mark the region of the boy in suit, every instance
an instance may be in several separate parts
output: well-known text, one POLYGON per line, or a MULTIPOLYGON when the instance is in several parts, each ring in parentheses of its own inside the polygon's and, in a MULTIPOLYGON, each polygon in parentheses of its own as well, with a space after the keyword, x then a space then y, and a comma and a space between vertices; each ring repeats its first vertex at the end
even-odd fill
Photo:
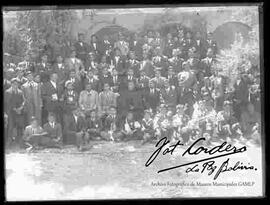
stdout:
POLYGON ((124 135, 122 139, 122 140, 126 141, 129 140, 133 140, 142 139, 143 136, 141 130, 141 126, 139 122, 134 119, 133 114, 132 112, 128 112, 125 120, 123 125, 122 132, 124 135))
POLYGON ((49 113, 48 116, 48 122, 43 126, 43 130, 48 134, 43 140, 43 146, 50 147, 55 147, 60 148, 63 142, 62 139, 62 129, 61 124, 56 122, 56 117, 54 113, 49 113))
POLYGON ((153 127, 153 125, 152 112, 149 110, 145 110, 144 115, 144 117, 141 122, 141 130, 143 133, 143 138, 142 145, 154 139, 155 135, 155 131, 153 127))
POLYGON ((87 132, 86 131, 86 123, 84 119, 80 114, 80 109, 75 107, 74 107, 71 114, 65 117, 64 122, 64 136, 66 137, 65 142, 67 144, 75 144, 80 152, 83 148, 83 145, 87 144, 89 141, 89 136, 87 132))
POLYGON ((31 151, 40 147, 43 143, 42 138, 46 136, 47 134, 39 124, 37 119, 33 116, 30 121, 30 125, 26 126, 25 130, 24 131, 23 139, 26 145, 28 146, 27 151, 31 151))
POLYGON ((86 129, 89 135, 89 139, 93 140, 97 140, 101 139, 101 133, 100 135, 102 128, 102 123, 100 119, 98 117, 96 111, 92 110, 94 111, 91 111, 90 116, 86 122, 86 129))
POLYGON ((123 134, 121 131, 121 127, 122 121, 119 115, 118 115, 115 107, 111 107, 109 113, 109 114, 105 119, 103 128, 101 132, 101 137, 106 140, 117 141, 118 141, 122 138, 123 134))

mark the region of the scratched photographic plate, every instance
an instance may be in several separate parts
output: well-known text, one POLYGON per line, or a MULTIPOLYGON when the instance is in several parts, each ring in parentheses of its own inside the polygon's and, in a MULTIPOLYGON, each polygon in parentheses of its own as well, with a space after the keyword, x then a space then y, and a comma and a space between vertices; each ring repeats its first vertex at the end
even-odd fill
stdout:
MULTIPOLYGON (((48 148, 31 152, 18 148, 10 149, 5 146, 5 196, 7 201, 81 200, 129 199, 212 198, 220 197, 222 198, 263 197, 265 193, 264 178, 264 123, 260 121, 261 129, 255 137, 259 142, 255 142, 249 139, 229 142, 214 140, 206 146, 203 139, 194 139, 189 145, 182 145, 176 140, 167 143, 169 139, 165 138, 142 145, 141 141, 133 140, 125 142, 105 141, 91 141, 91 148, 85 151, 78 151, 75 146, 70 145, 60 149, 48 148)), ((248 57, 248 63, 246 67, 253 66, 259 69, 259 74, 263 77, 262 40, 262 5, 210 5, 201 6, 201 5, 169 5, 162 7, 133 6, 132 9, 125 5, 119 8, 101 7, 60 7, 59 9, 73 12, 74 18, 71 18, 67 25, 68 35, 75 40, 79 32, 85 33, 85 39, 88 43, 92 34, 103 35, 107 32, 115 33, 119 31, 129 33, 137 32, 141 34, 148 29, 157 29, 164 36, 172 24, 181 25, 186 29, 199 29, 203 33, 212 32, 213 38, 216 42, 219 49, 218 54, 223 61, 221 66, 226 76, 230 72, 239 71, 237 67, 241 52, 248 57), (225 69, 226 66, 233 69, 225 69)), ((16 31, 15 26, 20 14, 39 12, 41 16, 46 14, 57 7, 13 7, 9 7, 3 10, 3 29, 4 35, 18 35, 11 32, 16 31)), ((258 85, 264 85, 260 81, 258 85)), ((231 73, 232 78, 236 77, 231 73)), ((259 96, 262 100, 264 96, 259 96)))

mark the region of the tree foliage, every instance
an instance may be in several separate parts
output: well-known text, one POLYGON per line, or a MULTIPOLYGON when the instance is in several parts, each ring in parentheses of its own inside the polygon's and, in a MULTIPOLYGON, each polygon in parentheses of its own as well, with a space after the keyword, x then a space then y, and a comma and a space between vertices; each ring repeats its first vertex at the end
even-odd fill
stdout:
POLYGON ((259 71, 259 42, 258 27, 252 30, 249 35, 250 39, 247 43, 244 43, 241 34, 237 34, 235 37, 235 40, 230 49, 221 50, 217 57, 217 62, 214 68, 220 70, 223 75, 229 79, 229 86, 233 85, 238 77, 244 73, 247 74, 254 74, 259 71))
POLYGON ((72 39, 70 39, 71 33, 71 24, 75 17, 74 11, 70 10, 33 10, 29 11, 18 11, 17 13, 14 31, 16 31, 16 39, 19 41, 20 47, 19 55, 24 56, 31 53, 36 55, 31 56, 37 57, 41 54, 45 52, 50 56, 50 59, 53 59, 58 52, 64 52, 62 48, 71 44, 72 39))

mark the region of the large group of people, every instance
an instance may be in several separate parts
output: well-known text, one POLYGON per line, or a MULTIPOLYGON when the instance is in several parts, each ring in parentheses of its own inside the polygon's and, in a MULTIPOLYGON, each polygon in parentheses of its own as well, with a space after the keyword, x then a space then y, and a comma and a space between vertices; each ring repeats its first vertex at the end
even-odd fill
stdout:
POLYGON ((165 136, 171 140, 180 140, 186 144, 190 143, 198 137, 205 137, 205 143, 210 143, 215 140, 224 140, 229 141, 238 140, 242 141, 251 140, 257 143, 260 141, 260 105, 259 72, 241 73, 233 86, 228 86, 229 79, 222 75, 219 68, 215 66, 216 60, 216 55, 219 51, 218 44, 214 41, 210 31, 204 39, 202 33, 189 31, 180 28, 174 33, 169 33, 163 38, 158 31, 149 30, 143 37, 135 33, 128 37, 119 32, 118 41, 112 42, 109 36, 100 37, 95 35, 91 35, 91 42, 86 42, 84 34, 79 33, 77 42, 72 45, 68 56, 57 55, 55 59, 50 59, 46 53, 41 54, 39 61, 35 62, 31 60, 29 55, 25 55, 25 60, 15 65, 5 65, 4 74, 5 105, 4 109, 7 147, 14 142, 28 149, 43 147, 60 147, 72 144, 76 146, 81 150, 93 140, 121 141, 136 140, 141 140, 142 144, 155 141, 165 136))

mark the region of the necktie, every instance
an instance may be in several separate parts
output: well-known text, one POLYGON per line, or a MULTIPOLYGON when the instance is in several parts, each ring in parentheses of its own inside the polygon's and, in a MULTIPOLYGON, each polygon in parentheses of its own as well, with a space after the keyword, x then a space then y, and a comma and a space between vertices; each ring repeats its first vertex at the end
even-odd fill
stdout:
POLYGON ((30 88, 33 89, 34 85, 33 86, 33 82, 30 82, 30 88))

